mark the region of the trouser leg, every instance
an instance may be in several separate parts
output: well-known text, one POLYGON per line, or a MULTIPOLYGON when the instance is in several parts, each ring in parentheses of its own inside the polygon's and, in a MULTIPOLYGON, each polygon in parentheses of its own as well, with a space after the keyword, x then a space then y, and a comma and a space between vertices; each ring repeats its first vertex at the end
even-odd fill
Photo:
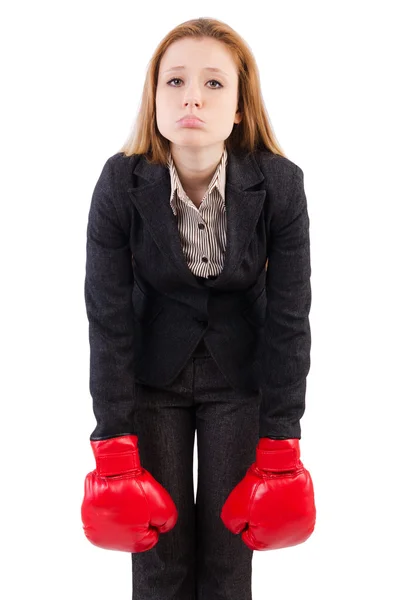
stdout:
POLYGON ((237 391, 231 388, 211 357, 201 357, 194 360, 194 397, 196 409, 197 442, 198 454, 198 483, 196 503, 196 600, 252 600, 251 584, 253 551, 246 546, 239 535, 232 534, 225 526, 220 517, 222 507, 232 489, 243 479, 249 466, 255 461, 259 432, 260 392, 237 391))
POLYGON ((191 385, 192 363, 190 362, 173 383, 165 389, 157 389, 141 384, 137 385, 137 394, 138 406, 136 414, 137 432, 141 463, 170 494, 178 510, 178 520, 173 529, 166 533, 159 535, 159 540, 155 546, 146 552, 132 554, 133 600, 195 600, 195 524, 193 470, 193 454, 195 434, 195 423, 194 408, 191 401, 191 385))

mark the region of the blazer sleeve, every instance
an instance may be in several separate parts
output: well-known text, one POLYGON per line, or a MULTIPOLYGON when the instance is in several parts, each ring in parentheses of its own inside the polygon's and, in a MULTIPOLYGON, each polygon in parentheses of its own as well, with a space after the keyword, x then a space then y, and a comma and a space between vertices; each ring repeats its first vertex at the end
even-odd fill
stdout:
POLYGON ((310 367, 311 334, 309 316, 311 305, 311 277, 309 221, 302 169, 296 165, 287 196, 287 203, 281 215, 275 216, 271 228, 267 274, 267 301, 264 331, 264 342, 262 388, 262 399, 260 413, 260 436, 275 439, 301 438, 300 420, 305 410, 306 380, 310 367))
POLYGON ((89 440, 99 440, 122 435, 135 434, 133 420, 135 397, 135 389, 133 365, 133 323, 132 290, 134 281, 131 252, 129 244, 128 228, 125 224, 123 230, 116 206, 111 164, 110 158, 105 165, 93 192, 88 218, 86 250, 86 269, 84 289, 86 309, 89 324, 90 370, 89 387, 93 402, 93 409, 97 424, 89 440))

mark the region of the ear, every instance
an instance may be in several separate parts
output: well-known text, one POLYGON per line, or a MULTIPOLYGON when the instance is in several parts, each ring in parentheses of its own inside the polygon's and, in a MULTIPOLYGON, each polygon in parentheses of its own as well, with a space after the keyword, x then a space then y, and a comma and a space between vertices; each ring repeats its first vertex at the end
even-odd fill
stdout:
POLYGON ((239 124, 241 121, 243 116, 241 111, 237 109, 236 114, 234 121, 235 124, 239 124))

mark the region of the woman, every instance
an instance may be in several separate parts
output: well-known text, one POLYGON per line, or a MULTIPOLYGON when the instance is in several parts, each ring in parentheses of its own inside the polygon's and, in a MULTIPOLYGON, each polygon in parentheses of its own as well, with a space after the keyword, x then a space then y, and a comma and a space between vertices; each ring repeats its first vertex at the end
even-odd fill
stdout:
POLYGON ((90 438, 97 469, 86 476, 82 515, 85 534, 92 543, 102 548, 132 552, 133 599, 250 599, 252 550, 269 550, 301 544, 310 536, 316 523, 312 478, 299 459, 300 419, 304 413, 306 380, 310 364, 310 274, 309 223, 302 170, 283 155, 273 136, 261 98, 257 66, 247 46, 235 31, 222 22, 203 18, 180 24, 163 39, 150 63, 135 132, 119 152, 107 160, 94 191, 88 220, 85 292, 91 352, 90 388, 97 425, 90 438), (193 450, 196 429, 198 445, 198 484, 196 504, 193 487, 193 450))

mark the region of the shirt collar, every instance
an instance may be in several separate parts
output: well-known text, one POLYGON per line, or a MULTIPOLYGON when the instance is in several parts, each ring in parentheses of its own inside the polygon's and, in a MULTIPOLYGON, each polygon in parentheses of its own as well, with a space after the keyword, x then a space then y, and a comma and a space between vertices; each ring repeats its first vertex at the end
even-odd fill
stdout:
MULTIPOLYGON (((205 194, 203 201, 204 201, 213 190, 215 186, 217 188, 221 197, 224 210, 225 210, 225 195, 226 175, 227 155, 227 151, 225 146, 221 159, 205 194)), ((181 183, 170 151, 168 154, 168 161, 167 165, 170 173, 171 187, 170 204, 174 214, 177 214, 175 203, 176 191, 179 197, 185 202, 189 202, 181 183)))

